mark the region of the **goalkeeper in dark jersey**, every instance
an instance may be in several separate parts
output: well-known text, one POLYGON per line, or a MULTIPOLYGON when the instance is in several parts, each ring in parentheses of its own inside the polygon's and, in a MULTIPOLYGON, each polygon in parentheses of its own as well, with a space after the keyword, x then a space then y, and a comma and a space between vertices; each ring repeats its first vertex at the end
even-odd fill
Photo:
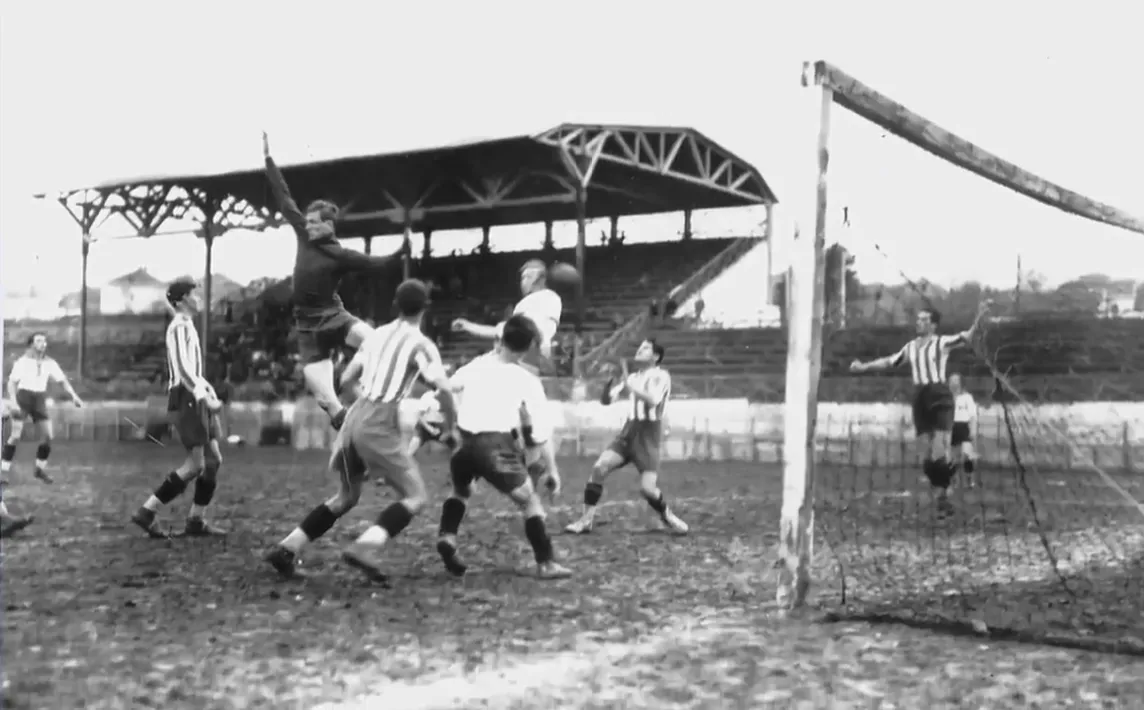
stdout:
POLYGON ((263 147, 267 176, 279 210, 292 227, 297 237, 297 250, 293 274, 293 303, 299 352, 303 362, 303 375, 308 390, 330 417, 333 427, 339 429, 346 413, 335 388, 334 353, 345 345, 357 349, 372 330, 370 326, 347 311, 338 293, 343 276, 349 272, 385 269, 394 262, 392 257, 372 257, 342 247, 337 240, 334 224, 340 213, 337 206, 325 200, 312 201, 303 213, 292 197, 283 175, 270 156, 268 137, 263 132, 263 147))

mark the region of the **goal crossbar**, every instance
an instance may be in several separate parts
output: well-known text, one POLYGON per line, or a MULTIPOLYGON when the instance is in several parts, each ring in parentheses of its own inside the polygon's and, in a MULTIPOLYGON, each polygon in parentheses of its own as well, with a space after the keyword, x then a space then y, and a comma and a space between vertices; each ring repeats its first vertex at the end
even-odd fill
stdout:
POLYGON ((803 174, 792 200, 795 234, 791 260, 783 474, 783 497, 779 546, 778 605, 789 611, 804 606, 810 584, 810 565, 813 555, 815 460, 815 425, 822 354, 822 329, 824 302, 827 182, 829 159, 830 107, 836 104, 926 151, 964 169, 1043 204, 1101 223, 1144 235, 1144 219, 1054 183, 992 153, 930 121, 825 61, 804 63, 802 75, 805 109, 803 174))

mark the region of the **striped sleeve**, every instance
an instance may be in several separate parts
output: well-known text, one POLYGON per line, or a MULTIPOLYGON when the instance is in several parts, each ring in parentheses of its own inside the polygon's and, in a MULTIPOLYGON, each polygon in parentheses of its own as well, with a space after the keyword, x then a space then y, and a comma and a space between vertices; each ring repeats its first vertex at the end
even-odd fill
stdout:
POLYGON ((196 359, 194 336, 191 328, 184 322, 175 322, 170 328, 167 341, 168 354, 172 367, 172 372, 177 374, 179 381, 194 393, 197 399, 205 395, 205 383, 200 374, 196 372, 196 359))
POLYGON ((954 335, 942 336, 940 338, 941 347, 946 350, 949 350, 968 344, 964 333, 959 333, 954 335))
POLYGON ((413 358, 421 377, 427 382, 437 381, 445 377, 444 367, 439 350, 435 344, 427 338, 423 338, 415 350, 413 358))

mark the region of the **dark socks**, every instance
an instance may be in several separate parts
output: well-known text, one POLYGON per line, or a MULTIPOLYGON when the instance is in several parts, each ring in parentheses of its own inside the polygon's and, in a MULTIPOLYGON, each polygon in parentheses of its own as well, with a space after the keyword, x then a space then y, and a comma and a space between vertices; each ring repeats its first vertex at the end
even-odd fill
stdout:
POLYGON ((208 479, 204 476, 200 476, 195 483, 193 498, 194 505, 204 507, 209 505, 213 499, 217 486, 217 481, 212 478, 208 479))
POLYGON ((396 502, 385 508, 379 516, 377 522, 380 527, 383 528, 391 539, 395 537, 403 531, 413 519, 413 514, 405 505, 400 502, 396 502))
POLYGON ((443 505, 439 531, 440 536, 451 535, 456 535, 466 512, 466 502, 456 497, 449 497, 443 505))
POLYGON ((923 471, 932 486, 943 489, 947 489, 952 481, 955 469, 945 457, 934 460, 926 460, 923 465, 923 471))
POLYGON ((536 562, 542 564, 553 560, 553 548, 546 529, 544 518, 540 516, 533 516, 525 519, 525 530, 526 536, 534 551, 536 562))
POLYGON ((595 482, 589 482, 585 487, 583 500, 585 505, 590 506, 597 506, 602 497, 603 491, 603 485, 595 482))
POLYGON ((645 496, 645 499, 653 510, 658 514, 662 516, 665 512, 667 508, 662 491, 660 491, 654 498, 645 496))
POLYGON ((16 444, 7 443, 3 445, 2 452, 0 455, 0 460, 9 463, 13 461, 17 449, 16 444))
POLYGON ((187 486, 187 482, 180 477, 177 472, 171 472, 159 487, 154 492, 155 497, 165 506, 184 492, 187 486))
POLYGON ((302 522, 299 527, 311 542, 312 541, 319 538, 329 531, 337 521, 339 516, 332 511, 325 503, 323 503, 314 508, 306 517, 302 522))
POLYGON ((36 456, 36 462, 37 468, 40 468, 42 464, 46 463, 50 456, 52 448, 50 442, 43 442, 37 447, 36 456))

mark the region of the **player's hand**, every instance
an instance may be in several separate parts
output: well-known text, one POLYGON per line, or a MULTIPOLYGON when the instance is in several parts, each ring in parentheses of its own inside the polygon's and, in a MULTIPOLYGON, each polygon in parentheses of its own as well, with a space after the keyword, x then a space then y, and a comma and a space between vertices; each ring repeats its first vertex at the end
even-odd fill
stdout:
POLYGON ((73 396, 72 399, 73 405, 77 408, 83 408, 84 404, 83 400, 77 396, 73 396))
POLYGON ((554 501, 559 495, 562 489, 562 481, 559 472, 550 470, 542 474, 538 482, 542 492, 547 496, 550 502, 554 501))
POLYGON ((621 374, 621 380, 626 383, 627 379, 628 381, 629 373, 628 366, 626 360, 622 359, 619 362, 621 374))
POLYGON ((268 135, 266 131, 262 131, 262 146, 264 158, 270 158, 270 151, 268 135))
POLYGON ((209 393, 204 399, 205 404, 210 411, 216 413, 222 409, 222 401, 213 393, 209 393))
POLYGON ((989 311, 993 304, 993 300, 988 298, 981 301, 978 308, 978 315, 979 317, 983 315, 989 311))
POLYGON ((452 332, 464 332, 468 329, 470 322, 466 319, 462 318, 458 318, 453 321, 451 325, 452 332))
POLYGON ((518 412, 522 428, 532 426, 532 419, 527 407, 526 403, 522 401, 519 407, 518 412))
POLYGON ((849 368, 850 372, 855 373, 862 373, 865 369, 865 365, 859 360, 855 360, 851 362, 849 368))

